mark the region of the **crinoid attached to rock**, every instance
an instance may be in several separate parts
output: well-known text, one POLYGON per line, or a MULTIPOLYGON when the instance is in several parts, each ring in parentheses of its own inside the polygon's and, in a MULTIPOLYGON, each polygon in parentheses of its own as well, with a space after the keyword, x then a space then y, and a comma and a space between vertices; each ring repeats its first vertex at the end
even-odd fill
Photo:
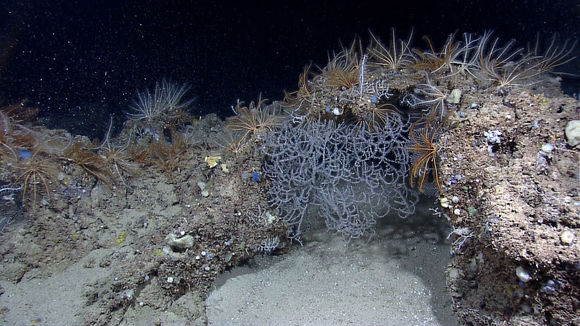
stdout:
POLYGON ((430 181, 429 174, 433 175, 431 180, 441 191, 441 185, 437 166, 438 150, 436 143, 440 129, 444 122, 438 120, 434 110, 428 117, 415 122, 410 126, 409 136, 412 143, 409 147, 410 151, 416 153, 411 155, 412 165, 409 172, 409 182, 411 187, 418 186, 419 191, 425 192, 425 185, 430 181))
POLYGON ((577 58, 573 54, 576 47, 577 41, 572 41, 568 39, 564 40, 563 44, 558 44, 558 35, 554 34, 551 38, 548 46, 542 51, 540 43, 540 38, 538 34, 533 49, 528 49, 528 52, 532 53, 533 57, 537 58, 538 63, 537 68, 540 72, 552 72, 554 68, 555 68, 566 64, 577 58))
POLYGON ((480 41, 480 37, 476 37, 470 33, 464 33, 463 42, 459 43, 460 47, 456 49, 445 64, 443 64, 439 70, 433 71, 434 73, 443 70, 444 73, 447 69, 449 73, 440 77, 444 78, 460 75, 466 77, 470 76, 477 79, 476 72, 479 68, 478 59, 478 44, 480 41))
POLYGON ((174 181, 174 172, 178 170, 181 166, 181 162, 184 156, 187 152, 187 147, 184 141, 183 135, 180 133, 175 131, 171 131, 171 139, 170 143, 165 137, 160 137, 159 140, 155 140, 150 143, 148 150, 148 160, 168 177, 170 181, 174 181))
POLYGON ((240 141, 247 141, 248 137, 253 136, 258 136, 279 126, 284 118, 280 109, 279 106, 273 105, 265 106, 267 99, 262 99, 260 95, 257 102, 252 102, 246 107, 243 102, 238 101, 235 107, 232 106, 232 110, 236 115, 228 119, 227 128, 233 131, 242 131, 244 134, 240 141))
POLYGON ((432 113, 439 113, 442 118, 445 114, 446 108, 446 102, 448 95, 443 91, 434 83, 428 74, 426 74, 426 83, 418 84, 414 91, 415 94, 408 95, 407 103, 414 108, 421 107, 430 108, 432 113))
POLYGON ((168 117, 174 119, 182 116, 179 113, 188 107, 195 99, 184 100, 185 95, 191 87, 186 84, 179 85, 165 80, 156 83, 153 93, 148 90, 138 93, 136 99, 131 106, 132 112, 127 115, 130 120, 143 121, 150 123, 157 121, 163 121, 168 117))
POLYGON ((372 43, 368 50, 373 63, 381 67, 387 68, 391 71, 396 72, 412 64, 414 61, 410 46, 412 39, 413 33, 412 30, 407 40, 398 40, 394 29, 392 29, 390 46, 386 46, 376 37, 371 32, 372 43))
POLYGON ((215 143, 223 152, 227 152, 235 154, 239 153, 243 147, 243 138, 244 133, 240 131, 236 131, 225 129, 218 137, 215 143))
POLYGON ((28 122, 34 119, 38 112, 38 110, 34 108, 28 106, 28 100, 24 99, 18 103, 6 106, 0 110, 10 118, 10 119, 16 123, 21 123, 28 122))
POLYGON ((451 70, 451 65, 461 53, 463 49, 461 46, 461 42, 455 41, 455 33, 449 35, 440 52, 434 49, 433 43, 428 36, 423 36, 423 40, 429 45, 429 50, 425 51, 422 51, 418 49, 413 49, 415 62, 410 66, 419 71, 429 71, 433 72, 440 71, 451 70))
POLYGON ((311 105, 313 100, 314 92, 312 83, 309 79, 311 72, 312 64, 309 64, 304 67, 304 71, 300 74, 298 84, 298 90, 291 92, 285 92, 284 101, 284 105, 288 107, 292 110, 300 111, 303 105, 311 105))
POLYGON ((357 107, 352 109, 352 114, 356 117, 357 121, 357 126, 361 127, 364 126, 371 130, 375 130, 380 129, 380 127, 387 123, 390 114, 401 114, 400 110, 394 105, 390 103, 377 104, 373 103, 369 103, 369 105, 362 107, 357 107))
POLYGON ((118 179, 123 185, 127 186, 125 178, 128 176, 136 174, 138 170, 139 164, 130 160, 132 156, 127 153, 127 149, 130 144, 130 139, 125 146, 118 146, 111 144, 110 135, 112 127, 112 117, 108 129, 103 141, 97 150, 98 154, 103 158, 104 164, 118 179))
POLYGON ((18 157, 17 152, 14 146, 14 141, 13 124, 11 120, 4 112, 0 111, 0 158, 4 158, 6 156, 10 156, 15 159, 19 158, 18 157))
POLYGON ((40 194, 49 195, 52 189, 52 185, 57 183, 58 170, 56 166, 56 163, 48 161, 37 152, 35 152, 30 157, 18 161, 18 165, 16 167, 20 172, 16 180, 17 182, 21 184, 23 202, 28 201, 32 206, 36 205, 38 196, 40 194))
POLYGON ((539 70, 541 61, 535 54, 529 53, 525 53, 522 48, 514 49, 515 39, 508 42, 503 45, 499 45, 499 38, 491 39, 491 32, 485 32, 481 38, 478 45, 479 71, 476 76, 479 80, 497 86, 498 91, 501 93, 512 87, 530 86, 540 81, 538 77, 542 72, 539 70))
POLYGON ((359 83, 360 63, 362 56, 362 46, 359 39, 355 39, 350 47, 343 47, 341 51, 334 54, 332 59, 329 59, 329 63, 324 68, 320 69, 322 74, 322 78, 325 84, 333 88, 341 90, 348 89, 359 83))
POLYGON ((24 100, 23 102, 5 107, 0 110, 0 159, 7 155, 14 159, 18 159, 20 150, 32 151, 35 146, 39 142, 39 138, 36 132, 31 129, 24 126, 21 123, 34 117, 37 110, 25 107, 24 100))
POLYGON ((88 148, 86 144, 82 142, 76 142, 64 152, 64 158, 68 161, 70 161, 83 168, 86 172, 107 184, 112 185, 112 173, 107 167, 106 162, 104 157, 95 153, 94 148, 88 148))

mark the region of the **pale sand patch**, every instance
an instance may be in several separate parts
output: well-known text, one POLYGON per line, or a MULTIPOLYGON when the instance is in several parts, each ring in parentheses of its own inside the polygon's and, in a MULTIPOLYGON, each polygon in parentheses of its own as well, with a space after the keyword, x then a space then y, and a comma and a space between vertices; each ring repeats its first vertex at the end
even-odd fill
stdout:
MULTIPOLYGON (((401 225, 387 225, 378 230, 376 238, 368 243, 364 240, 355 240, 348 245, 341 237, 320 232, 314 235, 304 247, 296 247, 287 255, 262 258, 249 266, 240 267, 221 276, 206 302, 209 325, 456 325, 451 309, 451 299, 445 291, 445 268, 449 260, 449 245, 445 242, 441 226, 430 225, 418 227, 416 221, 407 220, 401 225)), ((425 220, 435 218, 428 215, 425 220)))

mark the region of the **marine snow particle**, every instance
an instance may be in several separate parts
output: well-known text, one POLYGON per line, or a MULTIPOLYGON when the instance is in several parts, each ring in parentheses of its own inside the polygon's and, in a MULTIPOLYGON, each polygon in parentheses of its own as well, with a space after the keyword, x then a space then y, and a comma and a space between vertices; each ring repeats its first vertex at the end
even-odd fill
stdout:
POLYGON ((516 268, 516 275, 520 281, 524 282, 525 283, 529 281, 530 281, 531 277, 529 274, 523 267, 520 266, 516 268))
POLYGON ((566 230, 562 232, 560 236, 560 241, 561 239, 562 244, 566 245, 570 245, 574 240, 575 236, 573 232, 569 230, 566 230))
POLYGON ((173 283, 174 279, 173 277, 168 277, 167 279, 167 283, 173 283))

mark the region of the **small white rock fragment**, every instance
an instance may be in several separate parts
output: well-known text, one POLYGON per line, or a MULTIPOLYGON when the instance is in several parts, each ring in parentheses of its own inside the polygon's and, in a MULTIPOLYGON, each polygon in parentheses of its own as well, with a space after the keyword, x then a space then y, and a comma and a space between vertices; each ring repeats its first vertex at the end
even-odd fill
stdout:
POLYGON ((550 153, 554 148, 554 146, 552 144, 548 143, 543 145, 542 146, 542 151, 546 153, 550 153))
POLYGON ((189 235, 186 235, 182 237, 178 237, 175 233, 171 233, 165 237, 168 245, 173 248, 184 249, 191 248, 194 244, 194 240, 193 236, 189 235))
POLYGON ((455 268, 450 268, 448 271, 448 276, 450 280, 456 280, 463 276, 463 274, 459 269, 455 268))
POLYGON ((125 295, 126 295, 127 298, 130 299, 133 297, 135 291, 133 290, 135 289, 131 289, 127 291, 125 295))
POLYGON ((484 132, 484 136, 485 136, 488 143, 500 144, 501 142, 501 138, 500 136, 502 135, 501 131, 497 130, 489 130, 484 132))
POLYGON ((206 188, 207 183, 200 181, 198 181, 197 184, 200 189, 202 197, 208 197, 209 195, 209 193, 207 189, 206 188))
POLYGON ((573 232, 569 230, 566 230, 562 232, 560 236, 560 241, 561 239, 562 244, 566 245, 570 245, 574 240, 575 236, 573 232))
POLYGON ((484 262, 484 257, 482 252, 478 252, 480 253, 476 256, 476 260, 477 260, 479 264, 483 264, 484 262))
POLYGON ((529 281, 530 281, 531 277, 529 274, 523 267, 520 266, 516 268, 516 275, 520 281, 524 282, 525 283, 529 281))
POLYGON ((449 200, 445 197, 444 197, 440 199, 440 203, 441 207, 445 208, 449 208, 450 207, 449 200))
POLYGON ((270 224, 271 224, 277 220, 279 218, 275 215, 272 215, 270 212, 266 211, 267 223, 270 224))
POLYGON ((522 311, 528 314, 532 313, 533 312, 532 308, 528 305, 525 305, 525 304, 521 306, 522 311))
POLYGON ((173 283, 174 279, 173 277, 168 277, 167 279, 167 283, 173 283))
POLYGON ((580 120, 573 120, 568 122, 565 128, 565 133, 568 143, 571 147, 574 147, 580 144, 580 120))

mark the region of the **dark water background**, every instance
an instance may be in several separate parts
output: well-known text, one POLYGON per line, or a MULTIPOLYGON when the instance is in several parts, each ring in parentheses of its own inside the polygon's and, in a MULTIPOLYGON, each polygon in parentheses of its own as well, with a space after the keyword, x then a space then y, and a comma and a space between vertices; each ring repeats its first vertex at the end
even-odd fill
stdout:
MULTIPOLYGON (((515 37, 523 47, 539 33, 547 37, 556 32, 567 38, 577 38, 580 31, 580 1, 513 0, 495 1, 382 1, 378 4, 368 1, 275 1, 253 2, 191 1, 104 1, 38 0, 28 1, 0 0, 0 104, 16 103, 26 97, 52 125, 92 136, 101 136, 111 113, 122 121, 128 103, 134 98, 136 91, 154 87, 155 81, 165 78, 178 82, 188 82, 192 87, 191 94, 197 96, 193 114, 201 115, 216 111, 219 115, 230 114, 229 107, 238 98, 248 101, 257 98, 259 93, 273 100, 282 98, 284 89, 295 90, 302 67, 310 62, 321 65, 326 64, 328 52, 352 41, 357 35, 367 42, 370 29, 385 41, 389 40, 390 27, 395 27, 402 38, 414 27, 415 31, 415 46, 425 47, 420 36, 429 35, 438 49, 450 32, 480 32, 488 28, 505 41, 515 37)), ((569 69, 579 71, 577 60, 569 69)))

